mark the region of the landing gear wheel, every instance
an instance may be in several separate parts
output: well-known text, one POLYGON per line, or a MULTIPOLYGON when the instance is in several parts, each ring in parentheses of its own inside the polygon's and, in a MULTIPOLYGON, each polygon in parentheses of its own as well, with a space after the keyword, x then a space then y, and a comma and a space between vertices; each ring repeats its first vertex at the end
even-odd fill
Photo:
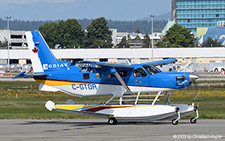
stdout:
POLYGON ((109 118, 108 121, 109 125, 116 125, 118 123, 116 119, 114 118, 109 118))
POLYGON ((177 119, 173 119, 171 123, 174 125, 177 125, 178 124, 178 120, 177 119))
POLYGON ((197 122, 197 119, 193 117, 190 119, 190 121, 193 125, 194 124, 197 122))

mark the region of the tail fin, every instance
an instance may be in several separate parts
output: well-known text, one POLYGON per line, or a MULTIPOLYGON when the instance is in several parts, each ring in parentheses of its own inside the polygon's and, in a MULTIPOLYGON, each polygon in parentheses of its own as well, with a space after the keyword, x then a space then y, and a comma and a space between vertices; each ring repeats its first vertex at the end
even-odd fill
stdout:
POLYGON ((33 66, 34 72, 42 72, 55 71, 59 70, 64 67, 67 67, 68 69, 68 65, 67 63, 56 60, 56 59, 50 50, 47 44, 39 31, 29 31, 31 32, 26 32, 26 36, 28 44, 29 50, 30 55, 33 66))

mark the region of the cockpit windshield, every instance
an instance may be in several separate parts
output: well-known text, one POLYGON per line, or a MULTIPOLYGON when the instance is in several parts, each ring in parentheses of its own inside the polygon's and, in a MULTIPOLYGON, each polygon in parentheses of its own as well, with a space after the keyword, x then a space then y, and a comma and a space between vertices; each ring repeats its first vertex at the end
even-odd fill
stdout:
POLYGON ((143 65, 143 67, 149 74, 150 75, 151 75, 161 72, 161 70, 154 66, 150 65, 143 65))

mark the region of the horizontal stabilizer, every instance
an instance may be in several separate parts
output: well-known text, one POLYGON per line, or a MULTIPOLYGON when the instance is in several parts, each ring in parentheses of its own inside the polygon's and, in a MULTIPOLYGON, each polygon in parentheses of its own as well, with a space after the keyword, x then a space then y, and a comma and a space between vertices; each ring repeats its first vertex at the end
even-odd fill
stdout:
POLYGON ((20 73, 13 77, 12 79, 19 78, 32 78, 36 76, 47 76, 47 74, 43 73, 33 73, 27 74, 26 71, 24 71, 20 73))
POLYGON ((43 73, 32 73, 30 74, 29 74, 25 77, 30 78, 32 78, 38 76, 47 76, 47 74, 43 73))
POLYGON ((24 74, 27 72, 25 71, 22 72, 13 77, 12 79, 19 78, 23 77, 23 78, 27 76, 27 74, 24 74))

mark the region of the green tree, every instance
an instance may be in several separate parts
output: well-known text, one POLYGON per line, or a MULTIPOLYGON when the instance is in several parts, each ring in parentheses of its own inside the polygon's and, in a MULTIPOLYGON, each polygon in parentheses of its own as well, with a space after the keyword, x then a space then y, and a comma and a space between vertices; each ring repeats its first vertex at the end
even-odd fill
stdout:
POLYGON ((162 40, 158 40, 160 41, 156 41, 158 42, 154 45, 158 47, 156 48, 161 48, 166 47, 164 42, 162 40))
POLYGON ((99 48, 97 47, 111 48, 112 46, 112 41, 111 34, 112 36, 112 31, 110 31, 108 25, 107 27, 107 22, 105 18, 103 17, 99 18, 98 18, 92 21, 90 25, 87 28, 87 32, 85 42, 85 46, 88 48, 99 48))
POLYGON ((143 43, 142 47, 145 48, 147 48, 151 46, 151 41, 149 36, 147 32, 144 37, 143 43))
MULTIPOLYGON (((190 32, 187 28, 181 26, 181 25, 176 24, 170 28, 167 32, 165 36, 162 41, 162 42, 166 42, 168 43, 167 46, 170 47, 194 47, 195 45, 195 39, 193 34, 191 34, 191 30, 190 32)), ((159 42, 161 45, 163 44, 159 42)))
POLYGON ((50 48, 54 48, 56 44, 60 44, 59 40, 58 31, 58 24, 55 22, 51 22, 53 23, 46 23, 42 26, 39 27, 39 31, 41 32, 43 37, 44 37, 50 48))
POLYGON ((60 44, 61 47, 71 48, 80 46, 81 47, 85 45, 83 45, 84 37, 84 32, 81 26, 76 19, 69 19, 66 21, 61 20, 58 24, 55 22, 51 23, 47 23, 42 26, 39 27, 39 29, 46 41, 51 48, 54 48, 56 44, 60 44))
POLYGON ((7 47, 8 46, 8 42, 5 38, 5 41, 0 41, 0 47, 7 47))
POLYGON ((127 37, 128 37, 128 41, 131 41, 132 40, 130 36, 130 34, 128 34, 127 37))
POLYGON ((83 46, 84 36, 84 32, 81 25, 80 25, 76 19, 68 19, 66 22, 62 21, 59 22, 58 30, 60 38, 60 42, 61 46, 64 46, 68 48, 81 47, 83 46))
POLYGON ((210 37, 209 36, 205 42, 203 42, 202 46, 205 47, 222 47, 223 46, 221 42, 217 41, 217 39, 214 40, 210 37))
POLYGON ((125 36, 124 36, 121 41, 117 46, 120 48, 129 48, 129 46, 128 41, 127 41, 125 36))

